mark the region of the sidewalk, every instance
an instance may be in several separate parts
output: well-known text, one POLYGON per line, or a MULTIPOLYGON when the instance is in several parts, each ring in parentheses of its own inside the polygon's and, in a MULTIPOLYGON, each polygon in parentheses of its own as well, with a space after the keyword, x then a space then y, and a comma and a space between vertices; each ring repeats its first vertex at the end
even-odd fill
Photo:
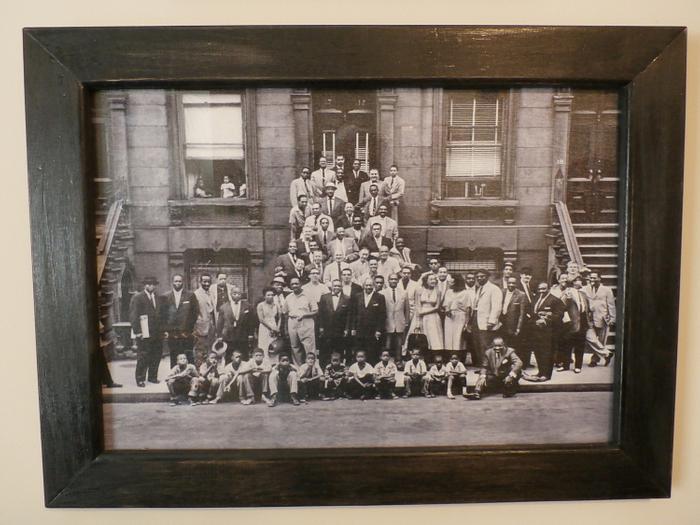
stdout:
MULTIPOLYGON (((159 384, 152 384, 147 382, 144 388, 137 387, 134 379, 135 360, 125 360, 113 361, 109 363, 110 371, 115 382, 124 385, 120 388, 103 388, 103 401, 107 403, 152 402, 166 402, 169 398, 168 391, 164 381, 169 371, 169 357, 165 356, 161 361, 158 374, 159 384)), ((551 380, 544 383, 533 383, 520 379, 520 392, 574 392, 613 391, 615 360, 607 367, 599 366, 592 369, 585 364, 580 374, 575 374, 572 370, 560 373, 555 370, 551 380)), ((478 376, 473 371, 474 367, 468 366, 468 385, 473 387, 478 376)), ((526 372, 533 373, 536 369, 533 358, 531 367, 527 368, 526 372)), ((587 353, 583 362, 587 364, 591 356, 587 353)))

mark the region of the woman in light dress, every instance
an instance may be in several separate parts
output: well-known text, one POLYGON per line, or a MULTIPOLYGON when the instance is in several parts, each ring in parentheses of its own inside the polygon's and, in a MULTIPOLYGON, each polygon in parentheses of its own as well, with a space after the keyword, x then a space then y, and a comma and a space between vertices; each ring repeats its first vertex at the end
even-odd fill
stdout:
POLYGON ((265 287, 263 291, 264 300, 257 305, 257 315, 259 320, 258 337, 258 345, 262 350, 266 359, 273 363, 277 361, 277 356, 271 356, 269 353, 269 348, 271 344, 276 342, 280 337, 280 327, 281 313, 278 306, 275 301, 275 290, 271 287, 265 287))
POLYGON ((452 352, 460 352, 466 348, 463 342, 463 333, 471 306, 464 279, 460 274, 452 274, 448 276, 448 289, 445 295, 444 301, 445 315, 445 339, 444 350, 452 352))
POLYGON ((444 341, 442 324, 439 312, 441 306, 439 291, 437 287, 437 275, 430 273, 424 276, 421 282, 422 286, 415 291, 415 313, 410 326, 409 333, 421 333, 425 335, 427 340, 428 348, 434 351, 439 351, 443 349, 444 341))

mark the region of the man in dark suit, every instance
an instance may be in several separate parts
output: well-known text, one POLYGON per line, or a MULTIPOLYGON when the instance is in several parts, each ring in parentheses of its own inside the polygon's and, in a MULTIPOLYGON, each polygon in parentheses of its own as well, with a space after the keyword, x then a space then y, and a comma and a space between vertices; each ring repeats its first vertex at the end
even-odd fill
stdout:
POLYGON ((193 351, 194 345, 193 330, 199 314, 198 302, 196 296, 191 292, 184 289, 183 275, 175 274, 172 279, 172 290, 162 297, 160 310, 161 318, 161 328, 169 349, 171 368, 176 365, 178 354, 186 354, 189 363, 194 364, 194 355, 193 351))
POLYGON ((379 196, 379 184, 371 184, 369 187, 369 196, 367 202, 363 205, 362 209, 365 220, 367 221, 371 218, 379 214, 380 207, 387 204, 386 200, 379 196))
POLYGON ((513 348, 517 351, 520 346, 520 336, 525 319, 527 301, 525 298, 524 293, 516 288, 517 280, 514 276, 507 279, 506 288, 504 292, 502 311, 500 320, 502 324, 502 333, 507 345, 513 348))
POLYGON ((371 235, 365 238, 360 246, 360 249, 366 248, 370 251, 370 256, 378 258, 381 246, 386 246, 390 251, 393 246, 390 239, 382 235, 382 226, 378 223, 374 223, 371 228, 371 235))
POLYGON ((571 353, 574 352, 574 373, 580 373, 582 368, 584 351, 586 344, 586 334, 588 329, 592 324, 592 314, 587 296, 583 291, 583 281, 581 275, 574 277, 573 286, 567 289, 562 297, 569 322, 563 322, 560 337, 559 353, 556 360, 559 365, 557 371, 569 370, 571 363, 571 353))
POLYGON ((147 277, 143 280, 144 290, 134 295, 130 302, 129 315, 132 330, 137 342, 137 357, 135 373, 135 379, 138 387, 145 387, 146 377, 150 383, 159 383, 157 376, 162 353, 162 337, 158 312, 160 300, 156 298, 155 290, 158 283, 155 277, 147 277))
POLYGON ((561 300, 551 294, 547 282, 543 282, 538 285, 538 296, 533 307, 534 324, 531 337, 538 366, 538 375, 523 374, 523 378, 529 381, 542 382, 551 380, 554 362, 554 353, 557 349, 556 340, 564 311, 564 305, 561 300))
POLYGON ((350 229, 353 225, 353 219, 355 215, 354 205, 348 201, 345 205, 343 214, 337 219, 334 223, 335 228, 342 227, 345 229, 350 229))
POLYGON ((334 226, 344 213, 346 202, 335 196, 336 186, 333 182, 326 183, 325 194, 321 201, 321 212, 326 215, 330 216, 334 224, 334 226))
POLYGON ((255 316, 248 302, 242 299, 241 289, 234 285, 231 289, 231 301, 226 303, 221 308, 216 323, 216 327, 217 341, 224 341, 228 345, 225 354, 225 361, 227 365, 231 360, 231 356, 234 351, 239 351, 244 361, 248 359, 249 349, 250 345, 253 341, 253 333, 254 329, 257 325, 255 316))
POLYGON ((351 268, 345 268, 341 270, 341 289, 343 294, 351 298, 358 294, 361 294, 363 290, 361 286, 353 281, 353 272, 351 268))
POLYGON ((346 363, 351 357, 347 343, 350 329, 351 298, 342 293, 342 285, 340 279, 334 279, 331 284, 331 293, 322 295, 319 302, 318 312, 320 343, 320 356, 321 366, 325 367, 330 361, 330 357, 333 352, 338 352, 346 357, 346 363))
POLYGON ((379 359, 380 341, 385 330, 386 318, 386 305, 384 296, 375 291, 375 282, 368 276, 362 283, 363 293, 354 296, 352 313, 351 334, 355 339, 355 352, 361 349, 367 351, 367 360, 371 365, 376 364, 379 359))
POLYGON ((297 242, 291 240, 288 244, 288 252, 280 255, 276 258, 273 267, 282 267, 282 269, 288 276, 294 273, 296 261, 300 258, 297 254, 297 248, 298 250, 297 242))
POLYGON ((359 160, 355 159, 352 164, 352 170, 345 178, 345 182, 346 190, 349 202, 354 205, 358 203, 360 188, 362 183, 369 180, 368 174, 360 169, 361 164, 359 160))
POLYGON ((525 308, 525 316, 520 335, 520 347, 515 349, 523 363, 523 369, 527 369, 530 365, 532 353, 534 349, 532 346, 532 336, 534 325, 533 309, 537 294, 532 289, 532 270, 528 267, 524 267, 520 269, 520 276, 517 285, 519 290, 523 292, 523 297, 526 303, 525 308))

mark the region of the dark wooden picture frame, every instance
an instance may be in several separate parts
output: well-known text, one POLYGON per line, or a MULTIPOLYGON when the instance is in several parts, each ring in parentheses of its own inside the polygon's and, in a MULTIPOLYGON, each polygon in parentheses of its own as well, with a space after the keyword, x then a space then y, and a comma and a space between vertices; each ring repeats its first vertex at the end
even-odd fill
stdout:
POLYGON ((49 507, 202 507, 438 503, 670 497, 681 240, 685 89, 686 30, 676 27, 164 27, 140 28, 25 29, 24 37, 28 159, 45 498, 49 507), (362 450, 372 460, 372 476, 357 468, 357 456, 352 449, 140 452, 104 452, 100 384, 95 364, 98 344, 92 196, 88 176, 90 128, 85 109, 91 90, 112 87, 187 87, 220 86, 233 82, 246 85, 344 82, 425 85, 551 85, 616 87, 623 93, 623 132, 627 147, 620 161, 626 178, 625 210, 624 291, 618 297, 625 316, 618 332, 623 348, 613 445, 495 448, 437 447, 362 450), (195 481, 212 480, 216 489, 195 481))

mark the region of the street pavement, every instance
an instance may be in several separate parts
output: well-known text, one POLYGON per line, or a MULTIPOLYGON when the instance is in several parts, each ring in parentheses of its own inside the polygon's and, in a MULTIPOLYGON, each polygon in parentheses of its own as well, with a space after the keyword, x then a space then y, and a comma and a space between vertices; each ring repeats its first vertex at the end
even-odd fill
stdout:
POLYGON ((613 437, 613 392, 579 392, 545 392, 523 393, 508 399, 494 395, 475 402, 460 398, 449 400, 445 397, 426 399, 313 401, 297 407, 285 403, 271 409, 263 404, 244 406, 237 402, 195 406, 183 405, 171 407, 168 403, 107 403, 103 405, 106 449, 253 449, 356 447, 472 446, 596 443, 608 443, 613 437))

